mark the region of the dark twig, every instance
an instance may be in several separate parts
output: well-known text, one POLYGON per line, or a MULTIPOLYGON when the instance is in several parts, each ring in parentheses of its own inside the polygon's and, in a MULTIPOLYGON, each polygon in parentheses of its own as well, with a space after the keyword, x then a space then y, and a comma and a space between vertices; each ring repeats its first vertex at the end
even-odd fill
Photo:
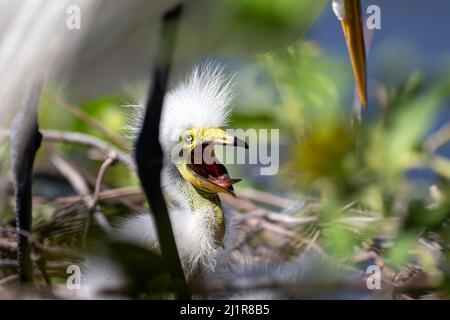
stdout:
POLYGON ((66 178, 78 194, 81 196, 84 203, 87 208, 87 221, 84 232, 83 244, 85 244, 92 216, 105 233, 110 233, 112 229, 107 220, 98 207, 98 202, 99 194, 104 175, 108 167, 117 161, 117 154, 114 150, 110 152, 101 167, 98 174, 95 185, 95 190, 93 196, 90 192, 89 186, 81 174, 61 155, 52 147, 48 146, 51 161, 66 178))
POLYGON ((36 264, 38 268, 41 273, 44 280, 47 286, 51 289, 52 282, 50 277, 47 271, 47 262, 42 252, 39 247, 33 244, 33 250, 37 255, 36 264))
MULTIPOLYGON (((29 242, 32 242, 34 248, 36 248, 41 254, 45 256, 46 259, 65 259, 78 260, 82 259, 82 255, 72 250, 65 248, 45 246, 36 240, 34 239, 29 239, 29 242)), ((17 252, 17 246, 15 243, 11 243, 2 241, 0 241, 0 253, 5 254, 9 256, 14 256, 17 252)), ((0 228, 0 232, 9 233, 9 229, 0 228)), ((15 231, 11 229, 11 232, 17 233, 15 231)), ((27 237, 27 234, 23 235, 27 237)))
MULTIPOLYGON (((124 197, 137 196, 142 195, 142 189, 137 186, 128 186, 119 188, 106 190, 99 192, 98 196, 99 200, 105 200, 103 201, 114 199, 119 199, 124 197)), ((81 196, 67 196, 65 197, 57 198, 57 203, 68 203, 72 205, 74 203, 80 201, 81 196)))
POLYGON ((165 201, 161 189, 162 150, 159 141, 160 116, 167 84, 170 67, 170 61, 173 55, 175 39, 175 29, 182 12, 182 5, 178 5, 177 7, 166 14, 163 19, 163 23, 160 37, 159 58, 155 65, 152 84, 151 86, 142 128, 137 140, 135 150, 135 154, 139 177, 149 203, 155 218, 162 254, 167 266, 169 272, 174 280, 180 283, 177 294, 178 298, 190 298, 190 297, 176 245, 165 201))

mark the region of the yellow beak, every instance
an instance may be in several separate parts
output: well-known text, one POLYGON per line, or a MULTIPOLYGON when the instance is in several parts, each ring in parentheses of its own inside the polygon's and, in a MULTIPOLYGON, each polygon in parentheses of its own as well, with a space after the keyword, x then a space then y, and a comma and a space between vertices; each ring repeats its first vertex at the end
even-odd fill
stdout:
POLYGON ((345 17, 341 22, 348 49, 357 87, 362 104, 366 106, 367 102, 366 85, 366 57, 362 21, 360 0, 345 0, 345 17))
MULTIPOLYGON (((179 171, 185 180, 189 182, 198 189, 210 193, 226 193, 235 196, 232 185, 240 181, 240 179, 230 179, 227 171, 224 165, 221 164, 214 158, 214 164, 208 164, 202 163, 198 164, 192 163, 184 163, 177 166, 179 171)), ((223 129, 217 128, 209 128, 205 129, 200 129, 200 137, 193 147, 191 151, 199 147, 206 145, 230 145, 240 147, 248 148, 248 145, 243 141, 234 136, 227 134, 223 129)))
POLYGON ((202 129, 202 143, 210 143, 218 145, 228 145, 238 147, 242 147, 248 149, 248 146, 246 142, 242 140, 235 136, 226 133, 226 131, 220 128, 209 128, 205 129, 202 129))

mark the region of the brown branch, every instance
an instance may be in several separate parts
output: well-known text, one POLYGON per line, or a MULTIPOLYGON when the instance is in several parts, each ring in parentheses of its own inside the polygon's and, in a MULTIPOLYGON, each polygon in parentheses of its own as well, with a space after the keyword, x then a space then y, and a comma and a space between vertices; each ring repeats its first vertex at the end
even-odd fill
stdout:
POLYGON ((56 149, 51 146, 47 146, 47 149, 51 163, 56 167, 62 176, 66 178, 66 179, 75 191, 75 192, 79 194, 85 202, 88 208, 94 207, 94 202, 93 198, 90 194, 89 187, 80 173, 65 159, 63 155, 59 153, 56 149))
MULTIPOLYGON (((142 196, 142 188, 139 186, 129 186, 101 191, 98 194, 98 200, 112 200, 117 199, 122 197, 133 196, 142 196)), ((80 196, 69 196, 65 197, 60 197, 56 199, 56 202, 63 203, 69 203, 69 204, 80 201, 82 197, 80 196)))
MULTIPOLYGON (((37 248, 45 255, 47 259, 59 259, 64 258, 76 260, 82 259, 82 255, 78 254, 77 252, 70 249, 56 247, 52 247, 44 245, 37 240, 34 236, 29 233, 21 232, 28 240, 28 242, 32 243, 33 247, 37 248)), ((0 252, 9 255, 13 255, 17 253, 17 244, 3 241, 0 241, 0 252)), ((0 228, 0 232, 7 234, 11 234, 16 235, 18 230, 11 228, 0 228)))
MULTIPOLYGON (((113 151, 117 154, 117 159, 124 164, 129 168, 133 170, 135 169, 135 165, 130 155, 118 149, 112 145, 96 137, 89 135, 77 132, 72 132, 52 130, 40 130, 43 135, 43 140, 46 142, 56 142, 73 143, 90 147, 94 148, 98 150, 105 155, 107 155, 113 151)), ((9 136, 10 132, 8 129, 0 128, 0 138, 4 136, 9 136)))
POLYGON ((96 181, 95 186, 93 197, 95 205, 95 211, 93 212, 93 216, 98 225, 103 229, 106 233, 111 234, 113 230, 111 226, 108 221, 104 215, 100 210, 98 203, 99 194, 101 190, 102 180, 103 182, 104 175, 108 167, 114 164, 117 160, 117 154, 112 150, 108 155, 106 160, 104 161, 99 170, 96 181))
POLYGON ((116 153, 112 150, 102 165, 96 181, 96 189, 93 195, 90 192, 88 185, 80 173, 53 148, 48 147, 50 158, 52 162, 59 171, 69 182, 75 190, 81 197, 87 208, 88 215, 87 222, 84 232, 84 240, 86 239, 90 224, 90 219, 92 214, 98 225, 102 228, 104 232, 110 234, 112 230, 110 225, 97 206, 99 189, 100 189, 104 174, 108 166, 116 161, 116 153))
POLYGON ((117 160, 117 154, 116 152, 112 150, 107 156, 106 160, 104 161, 99 170, 96 181, 95 185, 94 196, 95 199, 98 199, 98 196, 101 190, 102 180, 103 182, 104 175, 108 167, 115 164, 117 160))
POLYGON ((126 150, 130 150, 131 146, 129 142, 125 139, 111 132, 106 128, 105 128, 101 122, 93 118, 81 108, 73 105, 64 100, 48 90, 45 90, 45 94, 63 108, 67 111, 87 124, 110 140, 119 146, 126 150))
POLYGON ((289 209, 296 206, 299 202, 295 200, 290 199, 274 195, 269 193, 256 190, 252 189, 241 189, 236 192, 239 198, 244 198, 249 199, 254 201, 267 204, 272 206, 276 206, 285 209, 289 209))

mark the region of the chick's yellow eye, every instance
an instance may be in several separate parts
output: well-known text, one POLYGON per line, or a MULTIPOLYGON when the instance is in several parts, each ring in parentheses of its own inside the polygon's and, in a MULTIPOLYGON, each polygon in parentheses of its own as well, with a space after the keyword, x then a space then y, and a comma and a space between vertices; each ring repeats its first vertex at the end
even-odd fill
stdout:
POLYGON ((187 134, 185 137, 185 141, 188 143, 191 143, 193 140, 193 136, 191 134, 187 134))

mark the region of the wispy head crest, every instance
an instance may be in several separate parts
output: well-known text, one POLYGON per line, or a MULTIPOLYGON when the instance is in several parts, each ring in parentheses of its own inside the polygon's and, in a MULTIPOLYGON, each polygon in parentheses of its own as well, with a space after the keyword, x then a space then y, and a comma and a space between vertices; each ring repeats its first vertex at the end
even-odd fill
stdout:
MULTIPOLYGON (((208 62, 204 64, 194 67, 189 76, 182 82, 166 94, 161 116, 160 131, 160 141, 164 150, 168 152, 178 143, 181 133, 185 130, 191 128, 216 128, 226 126, 231 110, 231 104, 233 97, 232 86, 232 77, 225 76, 223 66, 212 62, 208 62)), ((129 137, 135 138, 139 132, 142 122, 145 109, 142 105, 127 105, 131 110, 129 125, 125 128, 129 137)))
POLYGON ((160 139, 163 147, 170 148, 179 141, 179 137, 183 130, 191 128, 211 128, 222 127, 226 125, 231 111, 231 103, 233 98, 232 85, 232 77, 227 77, 224 73, 224 67, 218 64, 209 62, 203 65, 196 66, 186 80, 173 89, 166 95, 163 109, 161 117, 161 124, 160 139))

